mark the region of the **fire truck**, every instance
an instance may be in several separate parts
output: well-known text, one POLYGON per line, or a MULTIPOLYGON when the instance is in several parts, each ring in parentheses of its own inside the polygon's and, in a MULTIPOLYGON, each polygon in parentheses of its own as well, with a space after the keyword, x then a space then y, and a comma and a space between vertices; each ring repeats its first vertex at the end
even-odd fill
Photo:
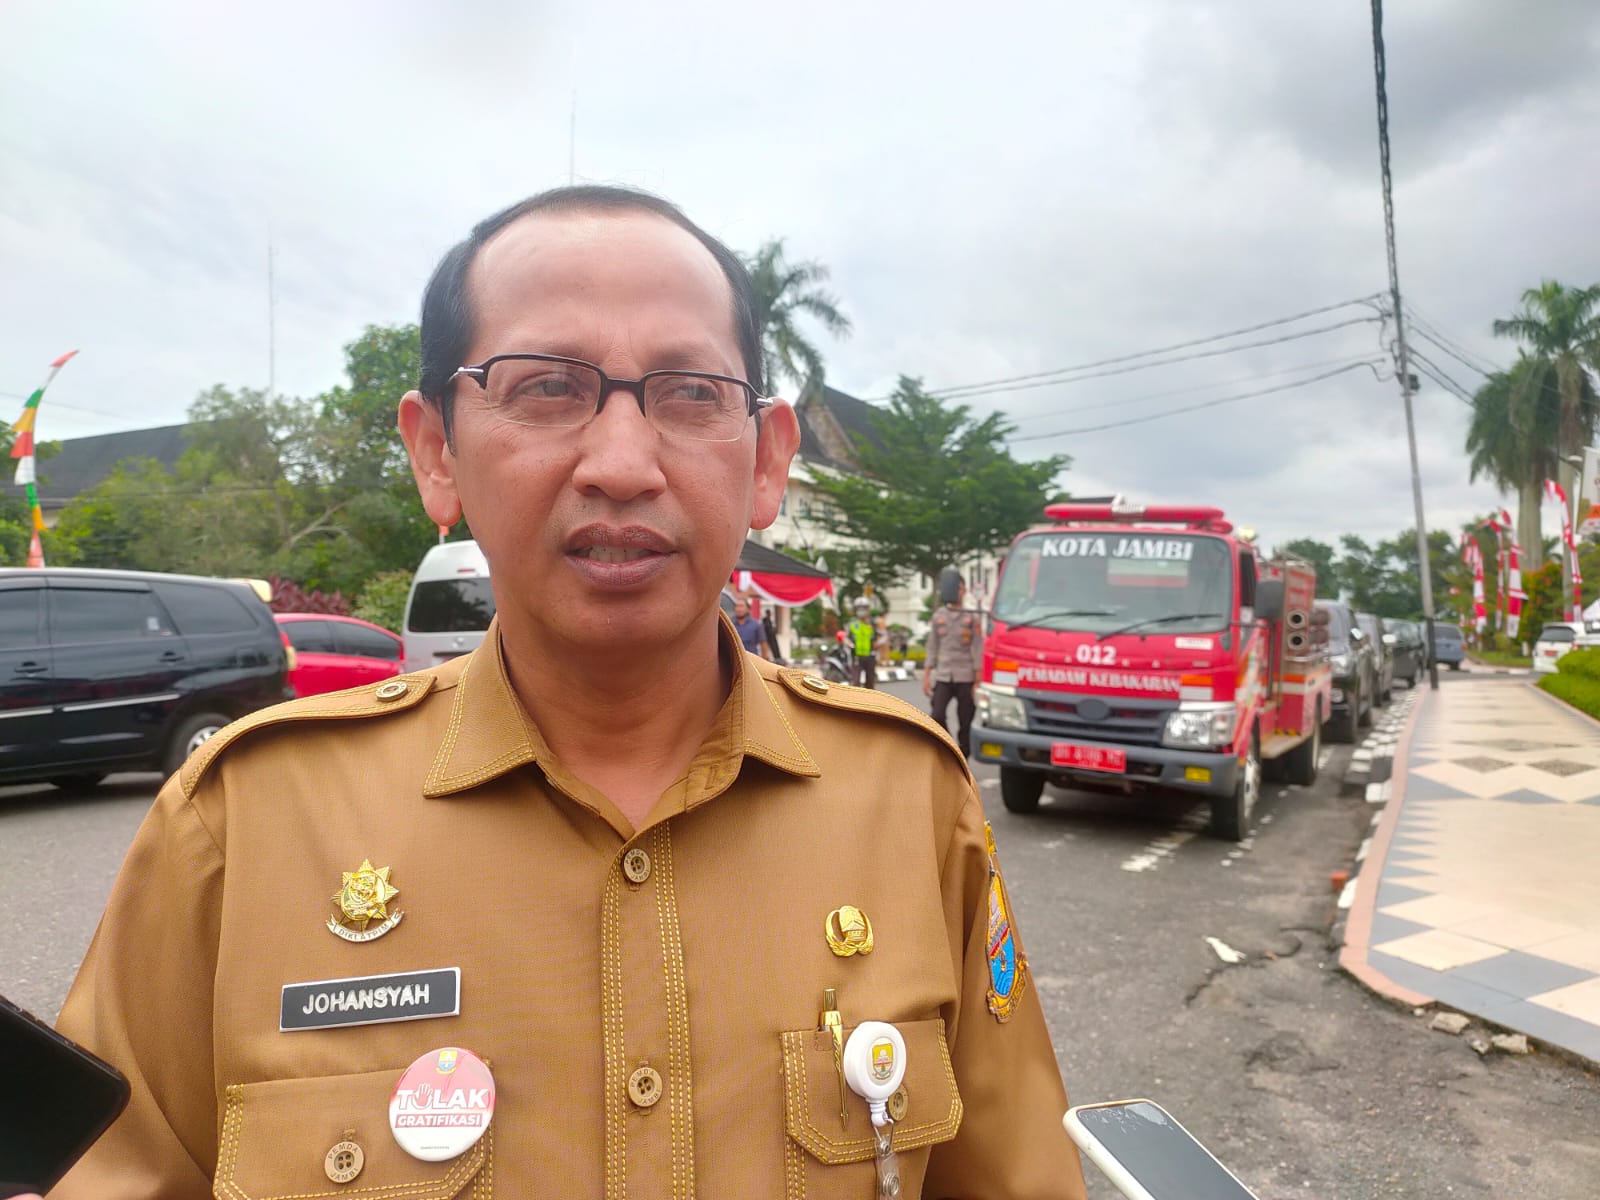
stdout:
POLYGON ((1035 811, 1046 783, 1129 794, 1154 789, 1192 793, 1209 801, 1212 833, 1235 842, 1246 834, 1265 773, 1304 786, 1317 778, 1322 726, 1332 708, 1325 626, 1314 609, 1315 569, 1299 559, 1261 560, 1251 536, 1238 534, 1219 508, 1187 505, 1138 506, 1119 499, 1109 504, 1058 504, 1045 508, 1048 523, 1022 532, 1010 545, 995 588, 972 735, 976 757, 999 765, 1002 800, 1011 813, 1035 811))

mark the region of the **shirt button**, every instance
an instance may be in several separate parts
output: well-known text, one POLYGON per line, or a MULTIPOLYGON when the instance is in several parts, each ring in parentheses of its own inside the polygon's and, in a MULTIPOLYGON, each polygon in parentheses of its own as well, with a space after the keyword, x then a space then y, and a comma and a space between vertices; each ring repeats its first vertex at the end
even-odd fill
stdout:
POLYGON ((325 1158, 325 1173, 332 1182, 343 1184, 354 1180, 362 1171, 364 1164, 364 1153, 357 1143, 347 1140, 334 1145, 328 1152, 325 1158))
POLYGON ((908 1096, 906 1088, 902 1087, 893 1093, 887 1101, 886 1108, 889 1117, 896 1123, 903 1121, 908 1110, 908 1096))
POLYGON ((661 1098, 662 1090, 662 1079, 658 1072, 647 1066, 641 1066, 634 1071, 628 1080, 628 1091, 630 1100, 635 1106, 647 1109, 654 1106, 661 1098))
POLYGON ((801 681, 802 685, 820 694, 826 694, 830 689, 830 685, 825 680, 812 676, 802 676, 801 681))
POLYGON ((625 853, 622 864, 624 875, 633 884, 641 884, 647 880, 651 873, 651 863, 648 853, 640 847, 634 847, 625 853))
POLYGON ((395 700, 406 695, 408 688, 406 684, 397 680, 394 680, 383 684, 375 690, 374 695, 377 700, 386 702, 395 700))

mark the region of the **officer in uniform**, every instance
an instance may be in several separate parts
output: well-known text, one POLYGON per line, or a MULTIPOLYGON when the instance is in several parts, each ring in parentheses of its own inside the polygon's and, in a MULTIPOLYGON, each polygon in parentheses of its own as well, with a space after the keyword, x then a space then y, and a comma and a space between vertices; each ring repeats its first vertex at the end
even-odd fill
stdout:
POLYGON ((853 685, 870 689, 876 688, 876 651, 880 633, 871 618, 870 601, 864 597, 857 597, 853 604, 854 617, 848 624, 845 631, 851 654, 851 681, 853 685))
POLYGON ((974 687, 981 669, 983 636, 979 614, 961 607, 965 596, 964 582, 955 566, 948 566, 941 571, 939 579, 940 608, 932 617, 922 680, 923 693, 931 697, 931 714, 947 730, 949 703, 955 700, 958 726, 956 740, 964 756, 970 756, 970 733, 975 704, 974 687))
POLYGON ((736 258, 666 202, 628 190, 580 187, 542 194, 483 222, 440 263, 423 302, 421 388, 401 401, 400 424, 427 512, 442 525, 466 518, 491 564, 498 614, 480 650, 436 668, 263 711, 221 731, 165 785, 133 844, 59 1025, 119 1067, 133 1084, 129 1109, 52 1194, 60 1197, 358 1196, 827 1197, 920 1196, 1083 1197, 1078 1157, 1059 1125, 1067 1101, 974 780, 942 729, 892 696, 831 685, 745 653, 717 603, 748 530, 774 520, 799 432, 790 406, 763 398, 751 283, 736 258))

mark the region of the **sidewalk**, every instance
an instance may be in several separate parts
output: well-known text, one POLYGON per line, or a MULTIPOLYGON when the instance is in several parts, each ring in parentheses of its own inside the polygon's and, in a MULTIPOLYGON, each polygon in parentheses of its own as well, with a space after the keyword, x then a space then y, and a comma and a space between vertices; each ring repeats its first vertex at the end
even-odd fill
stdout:
POLYGON ((1412 1006, 1435 1002, 1600 1064, 1600 725, 1534 688, 1529 678, 1509 679, 1484 672, 1479 678, 1453 680, 1432 694, 1424 687, 1396 750, 1389 793, 1358 875, 1340 964, 1372 989, 1412 1006))

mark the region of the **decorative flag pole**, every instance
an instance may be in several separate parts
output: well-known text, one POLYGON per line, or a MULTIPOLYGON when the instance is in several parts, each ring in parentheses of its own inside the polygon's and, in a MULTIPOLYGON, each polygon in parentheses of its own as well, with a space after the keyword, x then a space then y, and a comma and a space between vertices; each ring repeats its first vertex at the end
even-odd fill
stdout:
POLYGON ((1545 484, 1547 496, 1559 503, 1562 519, 1562 538, 1570 563, 1573 592, 1567 615, 1569 621, 1582 620, 1582 578, 1578 555, 1578 545, 1574 534, 1567 494, 1555 479, 1546 479, 1545 484))
POLYGON ((74 350, 54 360, 44 381, 27 399, 22 414, 12 427, 16 436, 10 456, 18 461, 13 483, 25 487, 26 497, 31 511, 32 531, 27 563, 29 567, 41 568, 45 565, 40 535, 45 528, 36 488, 35 449, 35 426, 38 408, 44 393, 61 369, 78 351, 74 350))

